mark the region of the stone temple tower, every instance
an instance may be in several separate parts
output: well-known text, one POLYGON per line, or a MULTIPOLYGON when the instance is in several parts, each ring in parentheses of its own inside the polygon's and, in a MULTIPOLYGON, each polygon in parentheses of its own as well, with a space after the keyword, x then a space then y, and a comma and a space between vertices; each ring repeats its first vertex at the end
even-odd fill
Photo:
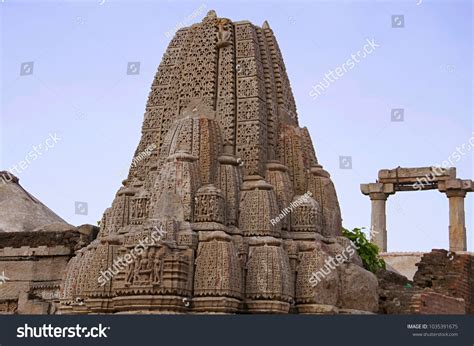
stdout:
POLYGON ((299 126, 294 99, 280 50, 267 21, 260 28, 247 21, 233 22, 210 11, 202 22, 179 30, 169 44, 154 79, 146 106, 141 139, 128 175, 110 207, 104 214, 98 239, 78 252, 69 263, 61 293, 60 313, 331 313, 345 311, 377 311, 376 278, 361 267, 359 258, 356 254, 329 272, 322 282, 314 287, 310 281, 311 274, 324 267, 325 259, 349 246, 347 239, 341 236, 341 216, 335 189, 329 175, 318 162, 308 130, 299 126))

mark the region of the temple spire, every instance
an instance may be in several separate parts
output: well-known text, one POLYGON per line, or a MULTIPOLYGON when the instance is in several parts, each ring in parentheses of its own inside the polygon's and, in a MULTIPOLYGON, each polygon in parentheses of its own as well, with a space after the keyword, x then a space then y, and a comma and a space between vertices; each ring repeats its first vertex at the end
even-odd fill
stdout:
POLYGON ((206 16, 203 20, 203 21, 209 19, 213 19, 217 18, 217 15, 215 10, 209 10, 206 16))

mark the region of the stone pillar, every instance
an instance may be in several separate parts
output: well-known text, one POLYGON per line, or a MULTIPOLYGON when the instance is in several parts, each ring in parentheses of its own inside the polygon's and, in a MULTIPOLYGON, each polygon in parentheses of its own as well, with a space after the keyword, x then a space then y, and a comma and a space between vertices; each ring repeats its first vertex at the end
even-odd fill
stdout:
POLYGON ((449 247, 450 251, 466 251, 467 247, 465 222, 464 201, 467 192, 474 192, 474 182, 470 180, 454 179, 438 182, 438 191, 446 193, 449 200, 449 247))
POLYGON ((375 192, 376 193, 370 193, 371 205, 371 220, 370 239, 373 244, 377 245, 381 252, 387 252, 387 240, 386 217, 386 201, 388 197, 388 194, 375 192))
POLYGON ((380 252, 387 252, 387 240, 386 217, 386 201, 389 195, 395 193, 394 185, 390 183, 371 183, 369 184, 361 184, 360 188, 362 193, 369 196, 371 200, 371 220, 370 239, 372 243, 378 246, 380 252))
POLYGON ((458 190, 447 190, 446 194, 449 200, 449 247, 450 251, 467 251, 466 232, 465 223, 464 200, 466 194, 465 190, 460 189, 458 190))

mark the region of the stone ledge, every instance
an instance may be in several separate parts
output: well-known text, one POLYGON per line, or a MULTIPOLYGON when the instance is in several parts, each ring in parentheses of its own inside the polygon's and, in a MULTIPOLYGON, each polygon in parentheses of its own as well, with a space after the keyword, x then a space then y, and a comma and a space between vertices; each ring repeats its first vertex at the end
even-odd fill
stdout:
POLYGON ((421 256, 428 252, 412 252, 408 251, 406 252, 383 252, 379 254, 381 257, 390 256, 421 256))
POLYGON ((0 250, 0 263, 3 257, 12 257, 35 256, 65 256, 72 255, 73 251, 70 247, 59 245, 49 247, 42 245, 44 246, 34 247, 23 246, 18 248, 16 247, 6 247, 0 250))
POLYGON ((68 230, 40 230, 20 232, 0 232, 0 248, 20 248, 20 249, 45 247, 64 246, 74 250, 78 247, 84 246, 86 245, 96 238, 99 228, 92 225, 81 225, 81 226, 68 230))

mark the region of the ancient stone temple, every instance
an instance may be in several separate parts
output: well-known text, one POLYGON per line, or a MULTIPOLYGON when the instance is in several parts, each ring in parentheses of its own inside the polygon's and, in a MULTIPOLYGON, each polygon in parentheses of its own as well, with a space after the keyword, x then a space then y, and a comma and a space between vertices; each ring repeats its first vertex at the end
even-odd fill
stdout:
POLYGON ((281 53, 274 35, 267 22, 260 27, 246 21, 233 22, 210 11, 200 23, 179 30, 168 46, 154 79, 146 106, 141 139, 136 150, 134 163, 110 207, 104 213, 97 239, 77 252, 70 262, 62 284, 60 313, 343 313, 378 311, 377 278, 362 268, 360 259, 356 254, 328 272, 326 278, 316 285, 310 281, 311 275, 325 267, 325 260, 348 247, 350 242, 341 235, 341 215, 335 189, 329 175, 318 162, 308 130, 299 126, 295 103, 281 53))
POLYGON ((28 192, 20 185, 19 178, 5 171, 0 171, 0 314, 40 314, 55 313, 59 302, 59 290, 62 278, 69 262, 75 251, 88 244, 94 239, 97 234, 96 227, 88 225, 76 227, 68 224, 51 210, 28 192))

